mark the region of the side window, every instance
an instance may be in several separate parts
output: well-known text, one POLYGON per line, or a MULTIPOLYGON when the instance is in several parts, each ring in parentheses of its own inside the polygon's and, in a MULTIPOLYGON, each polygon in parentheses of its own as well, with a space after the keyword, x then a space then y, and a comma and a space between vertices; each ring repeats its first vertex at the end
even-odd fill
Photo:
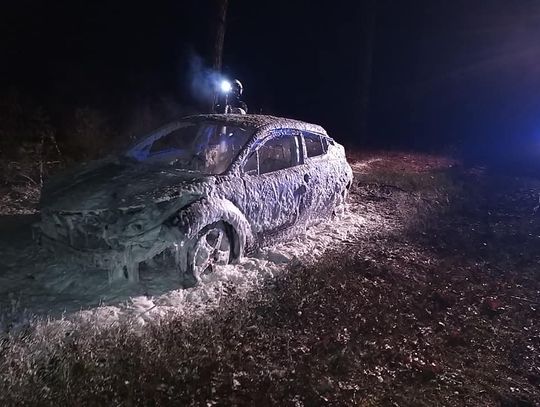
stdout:
POLYGON ((300 159, 298 138, 296 136, 288 135, 282 135, 274 138, 268 141, 258 150, 259 164, 259 173, 262 174, 289 168, 300 164, 300 159))
POLYGON ((286 136, 284 137, 278 137, 271 140, 264 144, 259 150, 259 166, 260 174, 268 173, 294 166, 293 165, 291 150, 291 137, 286 136))
POLYGON ((259 167, 258 162, 258 152, 256 151, 249 156, 244 165, 244 173, 251 175, 258 175, 258 171, 259 167))
POLYGON ((323 155, 326 151, 325 144, 324 146, 320 135, 313 133, 308 132, 304 132, 303 134, 306 147, 307 157, 313 157, 323 155))

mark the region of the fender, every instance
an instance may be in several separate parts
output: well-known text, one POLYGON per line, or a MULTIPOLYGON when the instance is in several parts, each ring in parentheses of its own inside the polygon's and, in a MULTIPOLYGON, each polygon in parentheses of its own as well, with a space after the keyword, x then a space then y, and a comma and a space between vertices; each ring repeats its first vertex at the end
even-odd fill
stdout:
POLYGON ((236 232, 235 253, 239 258, 245 251, 245 249, 253 244, 254 240, 252 229, 246 218, 238 208, 230 201, 226 199, 214 197, 208 197, 199 200, 178 211, 172 220, 172 225, 188 240, 195 238, 199 231, 206 226, 216 222, 223 221, 232 226, 236 232))

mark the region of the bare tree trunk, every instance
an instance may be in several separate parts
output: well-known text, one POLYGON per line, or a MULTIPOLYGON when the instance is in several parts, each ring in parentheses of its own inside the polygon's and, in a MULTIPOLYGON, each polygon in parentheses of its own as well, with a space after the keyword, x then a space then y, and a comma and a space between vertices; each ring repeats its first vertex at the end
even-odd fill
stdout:
MULTIPOLYGON (((215 72, 221 72, 222 68, 223 53, 226 25, 226 19, 229 0, 214 0, 217 6, 217 11, 215 29, 214 47, 212 56, 213 62, 213 68, 215 72)), ((217 90, 214 90, 214 94, 211 101, 210 112, 215 113, 215 108, 218 96, 217 90)))
POLYGON ((218 72, 221 72, 222 67, 223 51, 225 35, 226 27, 226 20, 228 5, 229 0, 216 0, 217 6, 216 33, 215 37, 213 57, 213 69, 218 72))
POLYGON ((371 97, 371 89, 373 73, 373 59, 377 11, 377 0, 366 0, 362 13, 362 21, 364 42, 362 64, 362 73, 360 85, 359 111, 360 117, 360 126, 361 136, 365 141, 368 137, 368 129, 371 97))

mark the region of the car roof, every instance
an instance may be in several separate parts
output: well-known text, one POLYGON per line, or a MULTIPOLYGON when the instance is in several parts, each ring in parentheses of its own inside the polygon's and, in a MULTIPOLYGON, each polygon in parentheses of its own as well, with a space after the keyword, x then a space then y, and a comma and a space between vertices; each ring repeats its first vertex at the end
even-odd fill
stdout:
POLYGON ((267 115, 245 114, 204 114, 185 117, 181 119, 182 121, 203 122, 216 122, 230 125, 250 127, 255 128, 258 133, 267 130, 287 128, 313 132, 325 135, 327 135, 326 131, 321 126, 297 120, 267 115))

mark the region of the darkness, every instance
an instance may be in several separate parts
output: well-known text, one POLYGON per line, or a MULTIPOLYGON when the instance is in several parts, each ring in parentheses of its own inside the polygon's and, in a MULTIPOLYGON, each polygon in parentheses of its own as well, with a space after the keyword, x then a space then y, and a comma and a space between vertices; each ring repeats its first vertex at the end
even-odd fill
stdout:
MULTIPOLYGON (((333 136, 347 144, 383 148, 407 148, 463 152, 476 158, 517 157, 524 152, 536 155, 540 147, 540 2, 532 0, 425 0, 415 1, 379 0, 319 2, 297 0, 266 2, 230 0, 224 56, 224 73, 241 79, 245 87, 245 98, 253 113, 270 113, 321 123, 333 136), (366 78, 370 31, 372 35, 372 76, 366 78), (363 128, 362 97, 369 95, 367 128, 363 128), (367 23, 371 17, 374 22, 372 32, 367 23)), ((205 105, 193 93, 193 63, 200 58, 208 68, 212 48, 216 0, 163 1, 153 4, 123 0, 108 2, 22 0, 4 3, 0 8, 0 94, 5 105, 13 92, 42 107, 59 129, 75 108, 89 106, 104 113, 113 127, 122 130, 131 127, 136 105, 169 106, 163 117, 200 109, 205 105)))

